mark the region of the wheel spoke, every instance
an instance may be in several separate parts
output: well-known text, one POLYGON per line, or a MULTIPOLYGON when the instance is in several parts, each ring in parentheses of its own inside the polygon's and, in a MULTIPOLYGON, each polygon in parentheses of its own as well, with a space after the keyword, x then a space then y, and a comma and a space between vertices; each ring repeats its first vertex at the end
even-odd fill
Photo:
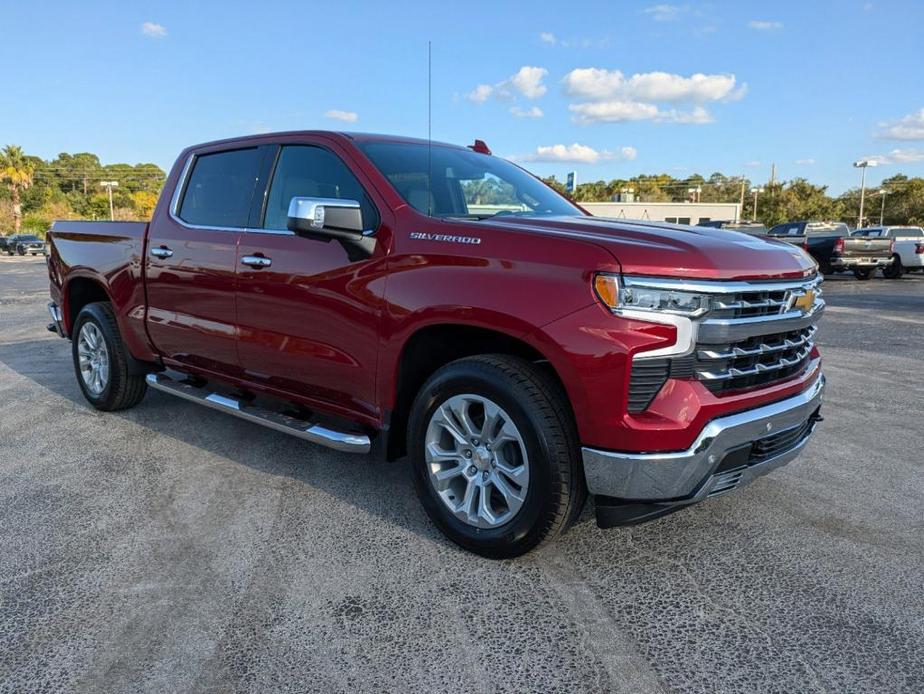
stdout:
POLYGON ((459 443, 464 444, 468 444, 468 438, 465 434, 459 427, 452 415, 452 411, 447 405, 443 405, 439 410, 440 419, 438 423, 459 443))
POLYGON ((491 403, 486 403, 484 407, 485 413, 485 420, 482 429, 482 438, 492 443, 497 443, 496 438, 497 433, 506 425, 506 420, 499 407, 491 403))
POLYGON ((519 491, 515 490, 506 480, 503 473, 494 472, 491 479, 492 483, 498 490, 504 498, 508 506, 512 508, 514 501, 518 502, 522 502, 524 498, 522 489, 519 491))
POLYGON ((464 497, 457 510, 464 514, 471 522, 477 518, 477 511, 474 507, 477 502, 476 496, 479 489, 474 479, 468 479, 464 497))
POLYGON ((524 487, 528 479, 528 469, 525 465, 513 466, 498 458, 497 469, 504 475, 519 486, 524 487))
POLYGON ((465 430, 466 435, 470 438, 480 436, 482 432, 474 423, 470 416, 469 411, 472 404, 471 400, 465 398, 460 406, 454 412, 465 430))
POLYGON ((497 520, 490 506, 490 490, 488 486, 482 486, 480 489, 478 514, 490 524, 495 524, 497 520))

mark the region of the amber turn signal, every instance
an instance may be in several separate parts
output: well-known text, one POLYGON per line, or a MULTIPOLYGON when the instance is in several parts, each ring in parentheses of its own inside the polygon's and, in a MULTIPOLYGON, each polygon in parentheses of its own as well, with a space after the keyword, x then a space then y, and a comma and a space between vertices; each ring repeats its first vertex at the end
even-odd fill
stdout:
POLYGON ((619 289, 617 276, 605 274, 597 274, 594 279, 594 288, 599 299, 610 309, 616 309, 618 305, 618 291, 619 289))

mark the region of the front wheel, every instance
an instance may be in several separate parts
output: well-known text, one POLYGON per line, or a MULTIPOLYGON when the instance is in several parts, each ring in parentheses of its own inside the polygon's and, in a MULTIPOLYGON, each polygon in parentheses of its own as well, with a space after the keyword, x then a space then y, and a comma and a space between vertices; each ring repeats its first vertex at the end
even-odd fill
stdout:
POLYGON ((26 256, 26 251, 24 247, 18 247, 17 250, 18 255, 22 256, 26 256))
POLYGON ((867 268, 863 269, 855 269, 854 274, 855 278, 859 280, 869 280, 875 274, 876 268, 867 268))
POLYGON ((97 410, 110 411, 125 409, 135 406, 145 396, 146 384, 144 376, 131 374, 129 368, 129 354, 123 342, 116 323, 113 311, 109 303, 99 302, 86 305, 78 315, 72 330, 72 355, 78 383, 85 397, 97 410))
POLYGON ((586 498, 578 439, 568 404, 559 386, 528 361, 505 355, 485 355, 457 360, 438 370, 425 384, 413 403, 408 430, 408 447, 416 490, 428 515, 447 536, 462 547, 486 557, 501 558, 518 556, 561 534, 580 512, 586 498))

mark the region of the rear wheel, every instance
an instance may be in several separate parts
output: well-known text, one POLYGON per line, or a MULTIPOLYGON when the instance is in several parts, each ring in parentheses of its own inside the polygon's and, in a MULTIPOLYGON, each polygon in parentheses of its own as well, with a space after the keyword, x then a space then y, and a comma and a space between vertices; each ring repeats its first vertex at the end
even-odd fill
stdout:
POLYGON ((876 268, 866 268, 864 269, 855 269, 854 274, 855 278, 859 280, 868 280, 875 275, 876 268))
POLYGON ((490 558, 516 557, 561 534, 580 512, 586 497, 577 436, 569 408, 560 388, 529 362, 505 355, 485 355, 455 361, 438 370, 421 389, 412 408, 408 431, 408 447, 416 489, 427 514, 450 539, 466 549, 490 558))
POLYGON ((72 334, 72 355, 78 382, 85 397, 97 410, 112 411, 134 407, 144 397, 146 386, 144 375, 129 374, 129 354, 122 340, 110 304, 104 302, 90 303, 81 310, 74 324, 72 334))
POLYGON ((888 267, 883 269, 883 276, 889 279, 899 279, 903 276, 904 270, 900 257, 897 254, 893 256, 893 263, 888 267))

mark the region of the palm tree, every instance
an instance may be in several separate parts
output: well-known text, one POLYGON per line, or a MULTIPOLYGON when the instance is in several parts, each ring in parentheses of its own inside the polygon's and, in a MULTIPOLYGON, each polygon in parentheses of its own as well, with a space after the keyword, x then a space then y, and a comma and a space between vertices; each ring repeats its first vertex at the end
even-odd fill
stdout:
POLYGON ((22 215, 21 193, 32 185, 35 165, 28 160, 20 147, 13 145, 7 145, 0 153, 0 181, 5 182, 11 193, 14 224, 14 233, 19 233, 21 228, 23 213, 22 215))

